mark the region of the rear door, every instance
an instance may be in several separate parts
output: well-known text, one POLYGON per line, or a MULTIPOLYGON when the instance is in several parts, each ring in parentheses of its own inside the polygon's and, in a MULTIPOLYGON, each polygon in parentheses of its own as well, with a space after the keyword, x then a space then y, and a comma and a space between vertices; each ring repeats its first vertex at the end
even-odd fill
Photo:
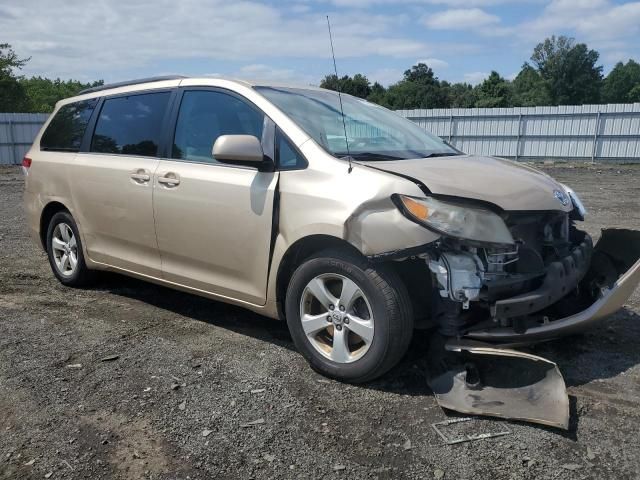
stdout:
POLYGON ((88 253, 91 260, 149 276, 161 277, 160 257, 158 252, 153 215, 153 177, 158 166, 162 135, 168 119, 169 106, 174 92, 170 89, 154 91, 139 92, 107 97, 99 104, 99 113, 94 120, 93 133, 85 150, 77 155, 73 172, 72 193, 78 211, 88 253))
POLYGON ((157 239, 162 261, 163 276, 166 280, 225 297, 257 304, 265 304, 272 223, 274 195, 277 179, 277 172, 260 172, 257 168, 223 164, 215 160, 211 155, 213 143, 222 134, 250 134, 262 139, 265 150, 273 145, 273 129, 265 128, 270 122, 260 110, 241 96, 222 89, 194 89, 182 89, 176 118, 170 159, 162 159, 156 173, 157 185, 154 198, 154 209, 157 239))

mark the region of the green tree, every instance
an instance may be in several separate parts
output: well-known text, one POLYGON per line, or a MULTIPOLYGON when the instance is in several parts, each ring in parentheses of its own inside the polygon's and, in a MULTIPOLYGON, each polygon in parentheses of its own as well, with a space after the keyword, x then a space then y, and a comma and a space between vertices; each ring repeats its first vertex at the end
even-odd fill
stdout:
POLYGON ((104 84, 102 80, 89 83, 85 83, 75 80, 62 80, 58 78, 54 80, 43 78, 38 76, 27 79, 20 79, 20 83, 26 92, 28 99, 28 109, 32 112, 51 112, 55 106, 56 102, 62 99, 77 95, 81 90, 104 84))
POLYGON ((396 109, 435 108, 445 108, 448 104, 448 99, 446 90, 442 88, 440 81, 434 74, 432 69, 423 63, 420 63, 405 71, 403 80, 391 86, 387 89, 383 104, 391 108, 396 109))
POLYGON ((536 46, 531 59, 545 83, 545 87, 552 104, 557 105, 599 103, 602 83, 602 66, 598 66, 599 54, 596 50, 591 50, 583 43, 576 44, 573 38, 552 36, 536 46))
POLYGON ((634 101, 632 93, 636 87, 640 87, 640 64, 630 59, 626 64, 619 61, 604 81, 603 90, 603 101, 610 103, 622 103, 639 101, 636 94, 634 101))
POLYGON ((371 88, 371 92, 367 98, 371 102, 382 105, 384 105, 386 90, 384 86, 377 82, 375 82, 371 88))
POLYGON ((447 106, 451 108, 470 108, 474 107, 476 102, 478 99, 476 91, 472 85, 465 83, 461 83, 449 84, 448 82, 442 81, 441 86, 446 92, 448 97, 447 106))
POLYGON ((481 84, 477 88, 477 94, 478 98, 475 104, 476 107, 485 108, 507 107, 511 106, 511 88, 509 82, 499 75, 496 71, 492 71, 489 77, 481 84))
POLYGON ((331 75, 327 75, 320 83, 320 87, 356 96, 362 98, 367 98, 371 93, 372 89, 369 81, 366 76, 360 74, 356 74, 352 77, 346 75, 340 78, 339 78, 335 74, 331 75))
POLYGON ((640 85, 636 85, 629 93, 628 96, 629 102, 640 102, 640 85))
POLYGON ((15 70, 20 70, 30 59, 20 59, 9 44, 0 44, 0 112, 17 112, 24 111, 28 103, 27 95, 19 82, 20 77, 15 74, 15 70))
POLYGON ((551 101, 543 79, 537 70, 530 65, 529 63, 525 62, 520 72, 512 83, 513 101, 513 106, 540 106, 549 105, 551 101))

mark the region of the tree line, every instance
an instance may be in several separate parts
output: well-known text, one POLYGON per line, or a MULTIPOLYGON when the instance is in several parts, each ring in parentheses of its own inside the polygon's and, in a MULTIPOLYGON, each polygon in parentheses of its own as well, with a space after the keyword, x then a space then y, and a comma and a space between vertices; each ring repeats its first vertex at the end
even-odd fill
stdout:
POLYGON ((438 79, 431 67, 424 63, 419 63, 406 70, 402 79, 386 88, 377 82, 372 84, 365 75, 344 76, 328 75, 319 83, 321 87, 343 92, 371 101, 392 109, 498 107, 571 105, 640 102, 640 65, 633 60, 618 63, 607 76, 603 77, 603 67, 598 65, 599 53, 588 48, 586 44, 576 43, 574 39, 563 36, 552 36, 536 46, 529 62, 525 62, 517 76, 511 81, 494 71, 481 83, 475 86, 465 83, 452 83, 438 79))
POLYGON ((0 44, 0 112, 48 113, 52 111, 57 101, 75 95, 83 89, 101 85, 105 82, 101 80, 87 83, 76 80, 49 79, 38 76, 27 78, 17 73, 31 58, 20 58, 9 44, 0 44))
MULTIPOLYGON (((640 64, 632 60, 618 63, 605 78, 602 66, 598 64, 600 53, 566 36, 552 36, 536 46, 529 62, 524 63, 519 74, 511 81, 494 71, 481 83, 475 86, 465 83, 452 83, 439 79, 429 65, 420 62, 404 72, 403 78, 386 88, 377 82, 371 83, 365 75, 342 76, 326 75, 319 86, 357 96, 393 109, 495 107, 570 105, 640 102, 640 64)), ((0 112, 51 112, 57 101, 74 95, 86 88, 103 85, 103 80, 87 83, 76 80, 49 79, 38 76, 28 78, 18 74, 31 58, 20 58, 10 44, 0 44, 0 112)))

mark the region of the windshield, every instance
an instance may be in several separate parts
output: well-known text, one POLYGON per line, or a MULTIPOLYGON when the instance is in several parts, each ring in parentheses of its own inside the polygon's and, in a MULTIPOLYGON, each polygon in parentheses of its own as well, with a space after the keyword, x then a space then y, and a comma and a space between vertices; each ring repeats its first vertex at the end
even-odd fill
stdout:
POLYGON ((411 159, 438 156, 459 155, 460 152, 451 147, 438 137, 429 133, 414 123, 380 106, 349 95, 341 94, 345 118, 344 127, 340 107, 339 98, 337 92, 298 88, 254 87, 264 96, 292 119, 319 144, 335 156, 342 157, 350 153, 352 157, 368 161, 411 159), (345 139, 345 126, 348 145, 345 139))

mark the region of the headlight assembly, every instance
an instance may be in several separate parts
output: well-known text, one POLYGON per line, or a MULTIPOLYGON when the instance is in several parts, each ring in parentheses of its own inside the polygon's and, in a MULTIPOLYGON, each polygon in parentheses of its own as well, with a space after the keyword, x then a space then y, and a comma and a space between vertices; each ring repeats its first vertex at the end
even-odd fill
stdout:
POLYGON ((420 198, 395 194, 391 197, 394 202, 407 218, 443 235, 463 240, 467 240, 485 244, 510 245, 514 244, 513 238, 502 218, 495 213, 480 207, 456 204, 438 200, 432 197, 420 198))

